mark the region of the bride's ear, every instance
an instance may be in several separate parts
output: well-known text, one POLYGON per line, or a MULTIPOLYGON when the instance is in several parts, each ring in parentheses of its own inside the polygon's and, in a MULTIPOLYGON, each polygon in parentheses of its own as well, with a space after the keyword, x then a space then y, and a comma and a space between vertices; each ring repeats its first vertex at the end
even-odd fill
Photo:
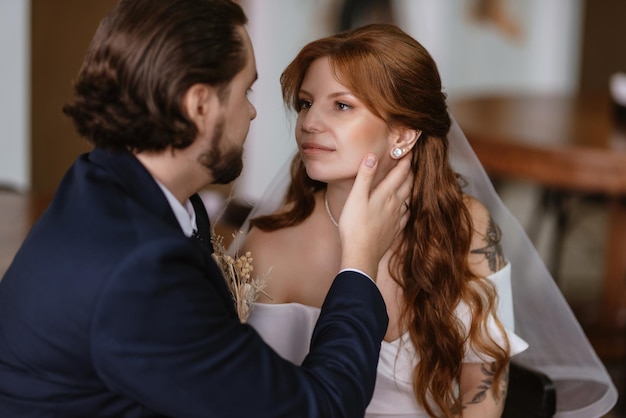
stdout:
POLYGON ((391 157, 394 159, 399 159, 412 150, 421 135, 422 131, 413 129, 405 128, 398 128, 396 131, 396 136, 391 149, 391 157))

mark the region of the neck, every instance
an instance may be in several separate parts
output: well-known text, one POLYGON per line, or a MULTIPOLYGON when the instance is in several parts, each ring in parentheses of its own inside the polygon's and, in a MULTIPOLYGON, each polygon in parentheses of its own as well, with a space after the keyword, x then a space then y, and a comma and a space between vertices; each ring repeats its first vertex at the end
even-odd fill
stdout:
POLYGON ((349 186, 343 185, 333 184, 329 183, 324 193, 325 205, 327 204, 327 210, 332 222, 333 218, 338 222, 342 212, 344 206, 348 196, 352 187, 353 182, 349 186))
POLYGON ((166 187, 182 205, 192 195, 208 185, 210 183, 204 179, 197 172, 200 166, 198 162, 189 160, 183 150, 169 150, 156 152, 152 151, 146 151, 135 154, 137 159, 141 162, 151 175, 166 187))

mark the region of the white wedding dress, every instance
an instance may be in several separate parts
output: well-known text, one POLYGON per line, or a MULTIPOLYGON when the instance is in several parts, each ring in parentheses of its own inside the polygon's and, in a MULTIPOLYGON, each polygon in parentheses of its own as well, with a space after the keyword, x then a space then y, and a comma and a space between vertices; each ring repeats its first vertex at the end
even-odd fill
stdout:
MULTIPOLYGON (((373 398, 366 411, 366 417, 406 417, 429 418, 417 403, 413 395, 412 382, 412 371, 418 359, 407 333, 397 340, 382 343, 373 398)), ((309 350, 309 345, 315 324, 320 312, 320 308, 294 303, 274 304, 256 303, 247 322, 254 327, 268 344, 284 358, 296 364, 301 364, 309 350)), ((489 276, 496 286, 499 297, 498 313, 505 327, 510 346, 510 355, 515 355, 525 350, 529 346, 526 342, 513 333, 513 311, 511 291, 511 269, 509 263, 503 269, 489 276)), ((462 303, 456 309, 457 315, 467 328, 471 319, 468 306, 462 303)), ((502 345, 503 339, 491 316, 488 326, 491 335, 502 345)), ((478 354, 466 347, 464 362, 483 362, 478 354)))

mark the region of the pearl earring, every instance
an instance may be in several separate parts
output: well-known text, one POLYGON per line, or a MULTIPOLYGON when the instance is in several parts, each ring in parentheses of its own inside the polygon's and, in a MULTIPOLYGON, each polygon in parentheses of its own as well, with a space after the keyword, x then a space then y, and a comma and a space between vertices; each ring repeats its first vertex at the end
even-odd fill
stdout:
POLYGON ((392 151, 392 155, 394 158, 398 158, 402 156, 404 151, 400 148, 394 148, 392 151))

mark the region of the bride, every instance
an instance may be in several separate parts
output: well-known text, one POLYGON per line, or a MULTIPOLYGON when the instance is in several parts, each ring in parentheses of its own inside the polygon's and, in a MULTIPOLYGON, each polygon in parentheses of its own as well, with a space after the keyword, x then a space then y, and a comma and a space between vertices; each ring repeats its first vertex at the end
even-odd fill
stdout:
MULTIPOLYGON (((381 175, 393 167, 398 159, 410 153, 415 180, 411 198, 406 203, 410 211, 409 223, 379 265, 377 284, 385 300, 390 322, 382 344, 374 394, 365 416, 463 417, 498 417, 502 413, 507 387, 507 368, 511 357, 527 349, 533 338, 515 335, 510 275, 517 268, 505 245, 508 225, 503 234, 492 214, 493 196, 486 203, 467 193, 475 177, 473 171, 450 165, 451 152, 470 147, 449 115, 436 64, 422 45, 393 25, 373 24, 311 42, 302 49, 280 77, 284 100, 297 114, 295 133, 298 150, 290 166, 291 181, 280 205, 261 203, 253 212, 249 232, 240 250, 255 253, 255 271, 272 271, 265 291, 271 298, 261 295, 247 320, 276 351, 290 361, 301 364, 307 353, 314 325, 341 257, 337 222, 363 156, 369 151, 378 154, 381 175), (470 176, 459 176, 458 172, 467 171, 470 176)), ((561 294, 553 288, 558 307, 563 304, 561 294)), ((491 189, 490 182, 480 179, 481 185, 491 189)))

